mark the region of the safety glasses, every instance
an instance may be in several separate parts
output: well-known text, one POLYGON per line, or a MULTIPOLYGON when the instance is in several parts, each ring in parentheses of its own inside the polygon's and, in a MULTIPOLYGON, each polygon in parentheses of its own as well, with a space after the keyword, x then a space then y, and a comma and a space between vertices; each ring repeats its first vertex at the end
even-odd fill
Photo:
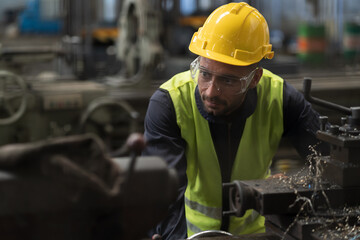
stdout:
POLYGON ((223 75, 209 70, 201 66, 200 65, 200 61, 198 56, 190 65, 190 71, 192 79, 196 82, 197 77, 197 82, 200 88, 209 88, 213 84, 217 90, 226 93, 234 94, 235 95, 244 93, 247 89, 256 72, 257 68, 252 71, 246 76, 240 78, 236 77, 223 75))

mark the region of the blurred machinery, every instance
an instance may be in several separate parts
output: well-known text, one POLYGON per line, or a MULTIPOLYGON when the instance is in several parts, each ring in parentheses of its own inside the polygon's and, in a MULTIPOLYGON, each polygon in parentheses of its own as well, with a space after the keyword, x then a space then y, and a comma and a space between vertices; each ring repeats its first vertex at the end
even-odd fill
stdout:
POLYGON ((188 50, 188 46, 193 34, 198 28, 202 26, 209 14, 220 5, 232 2, 230 1, 204 1, 198 0, 189 2, 185 1, 153 0, 154 1, 136 0, 123 0, 119 18, 119 36, 116 43, 117 49, 117 57, 123 65, 123 74, 132 82, 138 83, 142 79, 157 79, 166 80, 176 73, 187 70, 194 55, 188 50), (184 9, 185 4, 192 8, 191 12, 185 14, 184 9))
POLYGON ((142 135, 134 134, 127 139, 127 145, 130 155, 117 158, 111 158, 106 154, 105 147, 100 139, 92 135, 79 135, 23 144, 12 144, 0 147, 0 190, 2 194, 2 199, 0 203, 0 230, 2 239, 76 239, 92 240, 101 239, 142 239, 146 237, 146 232, 165 216, 169 205, 176 198, 177 180, 176 172, 168 169, 163 159, 155 157, 137 157, 144 145, 142 135))
MULTIPOLYGON (((13 40, 1 41, 0 50, 0 133, 0 190, 3 196, 0 206, 0 230, 2 239, 143 239, 150 228, 165 216, 169 204, 176 198, 177 181, 175 172, 169 170, 162 159, 155 157, 139 157, 139 140, 127 143, 128 136, 135 132, 141 132, 141 118, 152 89, 147 93, 138 93, 136 89, 122 89, 121 93, 112 94, 111 87, 97 80, 99 76, 110 75, 118 70, 118 63, 114 53, 108 54, 115 40, 113 32, 108 27, 83 25, 89 28, 79 27, 75 35, 68 34, 61 38, 54 36, 30 36, 13 40), (78 81, 92 77, 91 81, 78 81)), ((92 2, 68 1, 67 15, 70 21, 66 25, 74 27, 82 24, 71 17, 77 16, 88 21, 91 15, 76 15, 79 6, 85 7, 84 11, 95 8, 92 2)))
MULTIPOLYGON (((115 15, 110 19, 106 19, 104 13, 106 9, 105 1, 73 1, 65 0, 57 7, 63 11, 58 15, 64 17, 62 35, 41 36, 25 35, 16 39, 3 39, 0 46, 0 65, 2 69, 0 76, 0 118, 0 129, 3 133, 0 138, 0 144, 31 142, 49 138, 92 132, 101 137, 112 154, 119 154, 126 138, 131 132, 142 130, 142 121, 144 117, 148 100, 160 82, 175 73, 187 69, 190 58, 179 58, 169 66, 169 58, 165 59, 166 50, 180 55, 181 47, 187 45, 195 28, 201 25, 205 19, 204 14, 214 8, 215 2, 203 10, 186 17, 180 14, 180 1, 151 1, 137 0, 113 1, 112 9, 115 15), (164 70, 172 73, 167 76, 160 75, 164 70), (179 41, 186 32, 187 38, 179 41), (153 80, 158 81, 155 85, 150 85, 153 80), (91 81, 80 81, 88 78, 91 81)), ((29 17, 48 9, 40 4, 49 2, 37 0, 29 2, 29 6, 23 14, 29 17)))
POLYGON ((100 137, 105 143, 110 154, 120 153, 124 145, 126 138, 132 133, 138 131, 138 119, 139 115, 127 101, 116 98, 109 97, 106 86, 93 82, 79 82, 66 80, 45 82, 40 81, 26 82, 22 77, 7 71, 1 71, 0 74, 0 116, 0 128, 2 133, 0 139, 0 145, 12 143, 21 143, 37 141, 50 138, 88 133, 93 133, 100 137))
MULTIPOLYGON (((109 96, 109 87, 102 83, 97 81, 94 72, 99 70, 92 65, 87 69, 83 68, 85 60, 96 60, 88 50, 90 46, 83 44, 76 44, 76 47, 69 47, 66 43, 65 39, 80 39, 80 43, 87 43, 86 29, 79 29, 85 34, 79 36, 80 38, 65 36, 62 42, 58 35, 25 35, 16 39, 2 39, 0 47, 0 129, 2 133, 0 137, 0 146, 11 143, 21 143, 32 142, 50 138, 87 133, 93 133, 99 136, 105 143, 110 154, 121 154, 126 139, 131 132, 141 131, 139 112, 135 110, 132 104, 139 105, 139 101, 148 101, 143 98, 139 100, 130 99, 134 91, 115 96, 109 96), (78 74, 77 69, 81 72, 85 72, 93 77, 92 81, 81 81, 74 75, 78 74), (74 65, 68 65, 68 59, 74 65)), ((31 1, 30 7, 26 11, 32 12, 29 16, 45 8, 38 5, 45 1, 31 1)), ((81 23, 74 21, 78 19, 69 18, 67 24, 76 26, 81 23)), ((102 59, 103 65, 111 65, 108 59, 102 59)), ((74 7, 68 7, 66 13, 73 13, 74 7)), ((70 1, 74 5, 79 5, 79 1, 70 1)), ((94 39, 90 39, 92 45, 94 39)))
MULTIPOLYGON (((63 30, 60 36, 26 36, 1 42, 0 51, 0 62, 2 70, 0 90, 4 92, 0 97, 0 130, 4 133, 0 138, 0 144, 35 141, 47 138, 90 132, 95 132, 106 142, 111 152, 117 152, 121 147, 125 137, 136 129, 142 130, 142 122, 150 96, 160 84, 174 74, 188 69, 189 64, 194 57, 186 49, 193 32, 204 22, 206 17, 215 7, 230 1, 196 1, 192 3, 193 11, 185 15, 181 7, 182 1, 158 0, 113 0, 111 6, 112 18, 106 18, 104 13, 108 10, 104 0, 78 1, 63 0, 58 6, 62 11, 59 15, 64 18, 63 30), (126 127, 119 126, 127 121, 126 127)), ((339 72, 330 74, 317 68, 315 94, 329 100, 335 100, 346 106, 354 105, 360 100, 358 78, 358 72, 339 72)), ((264 62, 264 67, 277 72, 292 71, 299 66, 287 57, 279 64, 275 58, 274 64, 264 62)), ((298 89, 300 80, 305 74, 284 74, 285 79, 298 89)), ((47 0, 37 0, 27 11, 44 9, 38 5, 47 0)), ((335 118, 333 113, 323 109, 316 109, 329 116, 331 122, 335 118)), ((260 1, 252 1, 256 7, 268 6, 260 1)), ((357 35, 351 35, 349 42, 353 42, 357 35)), ((350 31, 357 33, 357 28, 350 31)))
POLYGON ((63 48, 66 53, 65 58, 66 62, 74 74, 79 80, 90 79, 116 74, 120 70, 121 66, 116 56, 115 43, 119 33, 117 25, 121 4, 120 0, 114 1, 94 0, 90 1, 80 0, 76 1, 66 0, 62 0, 63 4, 63 17, 64 27, 62 33, 62 37, 60 41, 63 48), (105 5, 106 2, 113 2, 109 10, 105 5), (107 10, 111 18, 106 18, 105 11, 107 10))
POLYGON ((82 79, 88 79, 96 76, 100 77, 115 75, 112 80, 125 81, 129 84, 134 84, 152 79, 167 78, 165 71, 169 71, 173 74, 178 71, 182 71, 188 68, 190 52, 186 49, 193 34, 203 23, 210 12, 220 5, 231 1, 208 1, 204 4, 199 0, 193 2, 195 11, 188 16, 183 13, 181 7, 181 1, 157 0, 146 1, 142 0, 121 0, 113 1, 112 10, 115 11, 111 20, 104 20, 103 10, 107 7, 104 0, 87 1, 83 0, 76 1, 64 0, 66 10, 64 16, 64 36, 62 42, 68 54, 66 58, 77 76, 82 79))

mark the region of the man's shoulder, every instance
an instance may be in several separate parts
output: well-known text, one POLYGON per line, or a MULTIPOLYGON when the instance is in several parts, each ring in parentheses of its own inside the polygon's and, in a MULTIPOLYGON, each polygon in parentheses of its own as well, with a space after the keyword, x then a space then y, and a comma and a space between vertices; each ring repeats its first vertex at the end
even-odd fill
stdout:
POLYGON ((283 78, 277 75, 266 69, 263 69, 263 74, 260 80, 259 85, 263 87, 264 88, 273 89, 277 89, 282 90, 284 86, 284 82, 283 78))
POLYGON ((177 89, 182 86, 192 82, 193 81, 190 74, 190 71, 184 71, 186 72, 182 72, 175 75, 170 79, 162 84, 160 87, 161 89, 165 89, 169 91, 176 89, 177 89))
POLYGON ((269 79, 274 80, 284 81, 283 78, 267 69, 263 68, 263 74, 262 78, 269 78, 267 79, 271 78, 269 79))
POLYGON ((169 92, 167 90, 160 88, 156 90, 153 94, 150 99, 152 101, 162 102, 166 101, 170 99, 169 92))

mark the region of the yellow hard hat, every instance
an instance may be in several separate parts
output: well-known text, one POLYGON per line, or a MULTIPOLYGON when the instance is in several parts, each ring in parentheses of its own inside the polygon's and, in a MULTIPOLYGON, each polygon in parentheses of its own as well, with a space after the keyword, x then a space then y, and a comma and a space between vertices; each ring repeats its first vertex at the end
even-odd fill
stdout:
POLYGON ((259 62, 263 58, 272 59, 275 53, 271 51, 272 46, 269 42, 269 31, 267 23, 264 17, 254 8, 243 2, 238 3, 229 3, 218 8, 208 17, 203 26, 199 28, 198 32, 195 32, 189 46, 189 50, 194 53, 201 56, 217 61, 233 65, 244 66, 259 62))

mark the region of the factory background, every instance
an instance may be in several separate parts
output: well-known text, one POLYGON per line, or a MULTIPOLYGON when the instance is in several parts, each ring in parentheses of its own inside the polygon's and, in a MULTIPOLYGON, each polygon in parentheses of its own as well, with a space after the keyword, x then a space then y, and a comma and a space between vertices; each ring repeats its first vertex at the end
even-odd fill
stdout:
MULTIPOLYGON (((141 132, 148 99, 157 87, 176 73, 187 70, 194 57, 187 48, 193 34, 203 23, 212 10, 228 1, 199 0, 195 1, 155 0, 142 2, 134 0, 88 0, 28 0, 6 1, 0 2, 1 36, 0 34, 1 54, 0 65, 2 69, 23 79, 31 88, 27 88, 27 96, 21 101, 29 103, 26 109, 21 103, 13 107, 22 111, 11 122, 11 130, 0 139, 0 144, 32 141, 42 139, 48 136, 57 136, 83 132, 85 128, 83 124, 90 102, 103 95, 112 98, 124 100, 139 115, 137 124, 141 132), (45 126, 38 129, 28 127, 24 116, 35 118, 45 126), (69 117, 62 117, 61 111, 70 111, 69 117), (67 99, 70 105, 68 109, 60 99, 67 99), (76 87, 84 88, 80 93, 72 93, 76 87), (39 101, 25 101, 30 97, 39 101)), ((314 95, 348 106, 356 105, 359 97, 355 91, 360 87, 358 82, 360 42, 360 4, 355 0, 295 0, 291 1, 279 0, 252 0, 247 2, 257 8, 267 19, 270 31, 270 40, 276 55, 271 61, 263 60, 262 65, 285 79, 301 90, 303 77, 314 77, 314 95)), ((321 109, 325 115, 337 115, 327 109, 321 109)), ((111 134, 118 135, 108 130, 110 143, 111 134)), ((3 115, 6 120, 7 113, 4 109, 3 115)), ((337 117, 330 117, 336 121, 337 117)))
MULTIPOLYGON (((5 147, 9 144, 26 144, 37 143, 43 150, 61 144, 55 139, 72 138, 66 144, 77 142, 79 150, 87 150, 89 145, 80 145, 89 140, 75 137, 93 134, 100 139, 104 147, 104 154, 113 158, 134 156, 126 141, 132 133, 142 133, 145 114, 150 97, 159 86, 175 74, 189 69, 189 65, 196 57, 187 49, 193 33, 204 23, 207 16, 217 7, 231 1, 209 0, 0 0, 0 147, 5 147)), ((356 0, 247 0, 246 2, 258 9, 267 20, 270 31, 270 41, 276 54, 272 60, 262 60, 261 65, 282 77, 297 89, 303 91, 303 78, 312 78, 312 96, 349 108, 360 104, 360 2, 356 0)), ((164 212, 171 199, 171 187, 175 180, 158 158, 154 158, 145 163, 141 160, 139 177, 144 181, 154 181, 161 185, 155 194, 135 180, 133 189, 143 190, 138 196, 128 200, 125 212, 129 220, 126 224, 113 221, 117 216, 102 212, 90 217, 82 215, 84 208, 78 206, 82 214, 75 215, 66 211, 59 217, 47 215, 43 218, 37 218, 38 226, 48 221, 54 224, 44 230, 34 227, 33 218, 24 218, 27 232, 31 232, 40 239, 48 239, 49 234, 57 233, 60 239, 78 235, 78 239, 105 239, 107 238, 89 238, 86 231, 81 234, 78 229, 98 224, 100 219, 127 227, 128 231, 118 232, 105 224, 96 228, 96 236, 104 236, 103 232, 114 232, 114 236, 127 236, 123 239, 133 239, 151 224, 151 216, 164 212), (143 223, 138 229, 131 227, 138 223, 136 216, 145 215, 143 223), (163 174, 156 178, 147 172, 154 169, 163 174), (53 226, 57 224, 73 228, 71 232, 53 226), (168 189, 169 194, 161 200, 161 188, 168 189), (149 199, 146 204, 141 199, 149 199), (152 204, 159 203, 155 209, 152 204), (69 217, 74 218, 67 223, 69 217)), ((5 232, 10 239, 23 239, 23 235, 16 234, 16 227, 12 228, 11 222, 7 225, 2 225, 1 210, 7 213, 12 211, 29 216, 38 211, 46 212, 54 206, 67 207, 50 185, 33 184, 28 189, 19 183, 22 187, 16 194, 24 194, 31 199, 11 197, 4 199, 11 205, 3 207, 0 203, 0 232, 5 232), (48 197, 46 191, 51 193, 53 204, 45 204, 39 199, 48 197), (32 199, 32 191, 38 191, 38 197, 32 199), (33 207, 18 207, 28 203, 33 207)), ((284 138, 273 162, 272 171, 277 172, 297 170, 304 165, 295 151, 284 138)), ((334 108, 314 104, 314 108, 322 115, 327 116, 332 124, 344 125, 344 113, 334 108)), ((114 208, 113 202, 95 197, 93 202, 87 202, 85 198, 94 196, 84 194, 79 201, 87 209, 105 201, 110 209, 114 208)), ((22 159, 15 151, 31 152, 35 149, 22 147, 11 153, 22 159)), ((126 169, 130 165, 126 163, 118 163, 126 169)), ((68 192, 74 200, 78 195, 68 192)))
MULTIPOLYGON (((298 33, 300 23, 316 24, 325 26, 324 36, 327 41, 327 47, 326 51, 333 53, 338 53, 344 51, 344 38, 348 34, 352 34, 349 25, 359 23, 359 4, 354 0, 332 0, 328 1, 314 0, 295 0, 291 1, 277 0, 268 1, 260 0, 247 1, 260 10, 267 19, 271 31, 273 43, 276 48, 286 45, 287 49, 283 49, 292 53, 297 51, 295 44, 298 33)), ((44 22, 58 20, 62 22, 64 15, 67 10, 64 6, 64 1, 58 0, 41 0, 37 1, 19 0, 9 1, 5 0, 0 3, 0 17, 3 26, 17 20, 22 11, 30 11, 32 15, 37 14, 44 22), (37 5, 38 10, 35 6, 30 5, 37 5)), ((121 5, 121 1, 117 0, 104 0, 100 1, 92 1, 97 5, 96 12, 97 23, 106 22, 114 24, 118 21, 119 12, 121 5)), ((207 0, 199 1, 184 0, 178 2, 180 14, 184 16, 195 15, 202 11, 205 13, 227 1, 219 1, 215 3, 207 0)), ((53 27, 53 29, 37 29, 33 26, 34 29, 28 29, 24 26, 18 26, 20 31, 31 33, 41 32, 46 33, 56 32, 61 33, 64 29, 53 27)), ((172 1, 163 1, 165 4, 170 5, 172 1)), ((31 22, 31 16, 26 20, 20 20, 31 22)))

